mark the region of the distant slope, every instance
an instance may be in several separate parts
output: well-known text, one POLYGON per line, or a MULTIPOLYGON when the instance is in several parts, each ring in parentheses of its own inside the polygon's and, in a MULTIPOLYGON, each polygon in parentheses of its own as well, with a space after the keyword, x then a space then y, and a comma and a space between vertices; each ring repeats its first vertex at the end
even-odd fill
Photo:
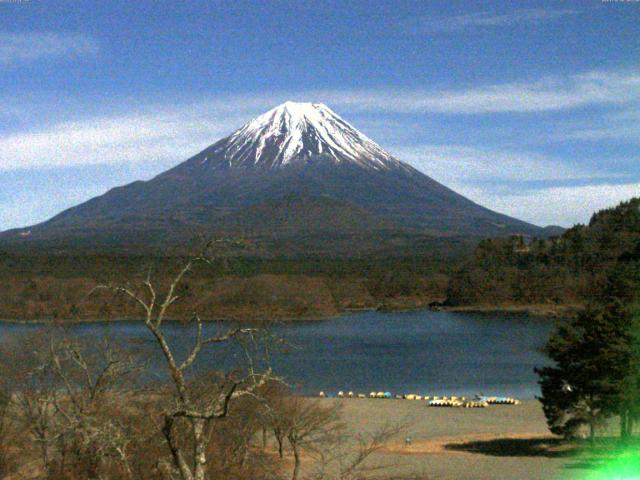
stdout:
POLYGON ((198 236, 215 236, 227 234, 269 235, 284 239, 335 236, 353 236, 352 249, 357 250, 362 246, 361 238, 376 230, 381 235, 392 230, 401 235, 482 237, 515 234, 533 236, 546 234, 541 228, 490 210, 476 204, 395 158, 322 104, 299 104, 288 102, 262 115, 188 160, 146 182, 139 181, 117 188, 61 213, 39 225, 0 234, 0 245, 44 245, 58 248, 110 246, 114 248, 129 249, 178 245, 198 236))
MULTIPOLYGON (((267 202, 252 205, 227 214, 220 217, 217 223, 217 230, 235 236, 242 235, 250 237, 261 235, 277 235, 288 236, 302 233, 312 235, 317 234, 332 235, 336 233, 357 233, 398 229, 392 222, 387 222, 365 210, 348 203, 333 199, 300 194, 290 194, 267 202)), ((202 222, 206 222, 206 212, 203 212, 202 222)))
POLYGON ((577 225, 567 230, 558 237, 529 243, 520 238, 498 238, 482 241, 472 256, 459 271, 452 276, 448 291, 448 303, 459 306, 470 305, 549 304, 553 305, 580 304, 587 299, 598 295, 608 272, 621 256, 640 251, 640 198, 634 198, 613 208, 601 210, 593 215, 588 225, 577 225))

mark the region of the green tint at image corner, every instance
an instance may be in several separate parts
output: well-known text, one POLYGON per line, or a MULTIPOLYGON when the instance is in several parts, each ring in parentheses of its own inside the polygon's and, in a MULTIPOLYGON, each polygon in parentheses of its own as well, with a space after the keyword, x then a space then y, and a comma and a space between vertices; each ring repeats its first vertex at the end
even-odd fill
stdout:
POLYGON ((560 480, 629 480, 636 479, 640 480, 640 448, 622 450, 616 453, 612 453, 594 463, 594 465, 588 468, 589 471, 583 473, 571 475, 563 475, 560 480))

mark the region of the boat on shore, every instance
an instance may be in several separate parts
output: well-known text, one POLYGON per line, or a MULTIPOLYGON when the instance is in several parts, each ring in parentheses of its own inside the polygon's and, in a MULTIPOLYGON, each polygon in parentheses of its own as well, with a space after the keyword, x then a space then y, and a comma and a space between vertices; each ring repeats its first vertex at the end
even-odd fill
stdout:
MULTIPOLYGON (((393 394, 388 391, 372 391, 367 395, 363 393, 355 393, 350 390, 347 395, 343 391, 339 391, 334 398, 345 399, 388 399, 418 401, 426 401, 428 406, 432 407, 479 408, 485 408, 491 405, 519 405, 521 401, 512 397, 504 396, 492 396, 476 395, 473 399, 468 399, 463 396, 439 396, 421 395, 412 393, 408 394, 393 394)), ((322 398, 331 398, 334 396, 323 391, 317 395, 322 398)))

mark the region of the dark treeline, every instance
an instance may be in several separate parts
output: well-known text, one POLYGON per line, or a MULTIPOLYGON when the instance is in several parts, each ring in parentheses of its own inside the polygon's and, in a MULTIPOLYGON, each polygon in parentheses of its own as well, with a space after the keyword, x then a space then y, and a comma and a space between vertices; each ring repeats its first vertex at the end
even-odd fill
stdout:
MULTIPOLYGON (((398 256, 375 255, 349 258, 321 257, 274 258, 233 253, 191 271, 182 288, 181 294, 186 300, 197 299, 199 311, 206 318, 240 318, 258 316, 287 319, 324 317, 335 315, 347 309, 400 308, 416 308, 444 298, 447 284, 447 273, 452 267, 452 259, 444 261, 432 255, 398 256)), ((150 269, 160 282, 166 281, 184 261, 185 257, 129 255, 28 255, 0 253, 0 278, 5 286, 0 295, 0 319, 101 319, 136 316, 135 309, 123 302, 116 304, 99 292, 90 294, 95 285, 123 280, 134 283, 145 277, 150 269)))
MULTIPOLYGON (((558 237, 532 240, 517 236, 481 240, 473 250, 470 242, 463 247, 456 238, 450 241, 456 246, 444 255, 441 248, 409 254, 401 250, 394 255, 382 253, 353 256, 277 256, 260 254, 255 244, 226 249, 214 263, 193 272, 185 283, 185 291, 190 290, 199 300, 203 315, 216 318, 253 316, 257 313, 275 318, 306 318, 332 316, 348 309, 372 308, 397 309, 424 307, 435 301, 446 300, 448 305, 497 308, 535 305, 565 313, 569 310, 577 311, 601 291, 609 273, 620 256, 633 250, 640 239, 640 199, 634 199, 594 214, 588 225, 577 225, 558 237)), ((172 273, 186 257, 132 254, 4 253, 0 251, 0 278, 6 286, 0 297, 0 318, 31 319, 51 318, 70 319, 91 319, 108 317, 113 308, 104 298, 86 296, 95 284, 120 279, 133 281, 145 276, 150 267, 159 278, 172 273)), ((119 311, 126 316, 134 313, 121 304, 119 311)))
MULTIPOLYGON (((421 275, 426 275, 446 269, 448 264, 443 258, 435 255, 422 254, 401 256, 371 255, 345 258, 325 256, 283 257, 243 256, 232 256, 214 261, 208 270, 243 276, 250 276, 260 274, 320 274, 334 277, 363 276, 382 271, 405 271, 421 275)), ((161 270, 166 267, 174 267, 183 263, 187 257, 146 255, 42 254, 36 255, 4 252, 0 250, 0 274, 46 275, 64 278, 88 275, 106 277, 134 271, 146 271, 151 265, 161 270)), ((451 257, 445 257, 447 262, 461 258, 462 253, 451 257)), ((203 275, 207 270, 202 270, 203 275)))
POLYGON ((588 225, 576 225, 557 238, 530 240, 519 237, 499 238, 482 241, 468 260, 451 277, 447 293, 448 302, 453 305, 555 304, 581 306, 602 291, 609 274, 621 256, 634 250, 640 239, 640 199, 636 198, 612 208, 600 211, 593 215, 588 225))
MULTIPOLYGON (((603 281, 594 290, 594 295, 587 301, 586 306, 575 318, 561 321, 545 347, 545 352, 553 361, 554 365, 539 369, 543 405, 550 429, 554 433, 569 437, 576 436, 584 425, 588 426, 591 440, 595 439, 597 427, 606 423, 607 418, 617 416, 620 420, 620 436, 626 441, 633 435, 634 423, 640 416, 640 243, 636 242, 634 251, 621 253, 612 266, 608 264, 603 281)), ((628 208, 633 203, 623 205, 628 208)))

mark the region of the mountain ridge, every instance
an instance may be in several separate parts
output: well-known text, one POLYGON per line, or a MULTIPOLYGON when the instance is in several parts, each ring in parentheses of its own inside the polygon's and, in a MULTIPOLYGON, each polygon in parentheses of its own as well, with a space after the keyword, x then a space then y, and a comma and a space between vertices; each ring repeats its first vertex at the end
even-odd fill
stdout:
MULTIPOLYGON (((312 158, 339 163, 343 161, 349 161, 365 168, 380 169, 401 168, 405 165, 322 103, 299 103, 287 101, 252 120, 230 135, 210 147, 215 158, 222 154, 224 163, 231 167, 254 167, 281 168, 288 165, 307 162, 312 158)), ((202 164, 213 163, 214 168, 219 167, 206 156, 202 164)))
POLYGON ((184 243, 191 235, 218 236, 230 233, 228 225, 233 223, 233 214, 251 218, 246 209, 262 212, 259 220, 254 214, 255 223, 254 235, 298 238, 325 233, 361 237, 376 224, 379 231, 392 229, 409 235, 482 237, 515 234, 544 236, 544 229, 482 207, 399 160, 356 129, 323 104, 286 102, 248 122, 244 126, 183 162, 147 181, 138 181, 112 189, 104 194, 64 211, 41 224, 0 234, 0 243, 20 244, 47 241, 54 244, 104 242, 128 248, 151 236, 160 244, 184 243), (305 222, 304 213, 295 202, 281 202, 287 198, 314 198, 308 205, 323 215, 309 215, 305 222), (288 223, 276 220, 290 215, 297 220, 288 223), (333 207, 335 219, 329 212, 333 207))

